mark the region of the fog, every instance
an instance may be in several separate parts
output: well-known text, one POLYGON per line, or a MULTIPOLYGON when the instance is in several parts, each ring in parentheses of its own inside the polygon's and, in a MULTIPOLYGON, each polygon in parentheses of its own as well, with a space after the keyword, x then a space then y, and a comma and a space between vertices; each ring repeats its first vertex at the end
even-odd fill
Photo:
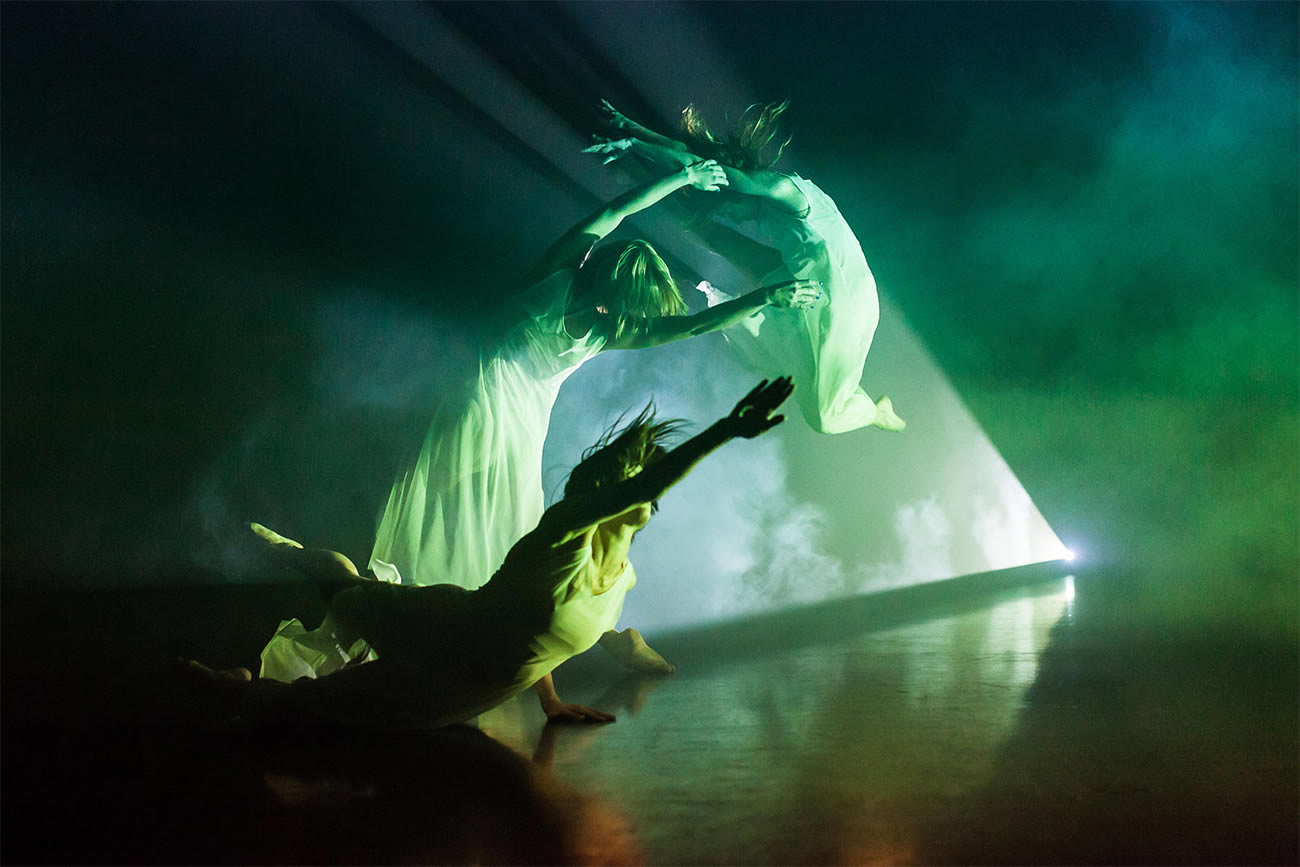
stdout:
MULTIPOLYGON (((176 5, 48 3, 0 7, 3 360, 3 569, 6 586, 252 580, 235 537, 249 518, 362 559, 393 471, 419 439, 435 401, 497 327, 494 314, 547 243, 629 180, 577 151, 597 127, 599 98, 663 126, 690 100, 717 118, 755 101, 789 97, 792 143, 781 163, 828 190, 857 232, 886 302, 863 386, 892 397, 909 430, 816 437, 794 418, 768 439, 730 445, 673 493, 633 551, 643 584, 628 602, 628 617, 651 624, 712 617, 1058 556, 1057 536, 1132 590, 1131 607, 1195 629, 1213 621, 1294 631, 1300 474, 1297 402, 1297 11, 1292 4, 730 4, 176 5)), ((753 380, 715 336, 649 353, 602 355, 562 391, 546 452, 547 491, 606 422, 654 397, 666 412, 703 424, 727 410, 753 380)), ((699 278, 740 289, 724 265, 679 241, 664 214, 625 229, 662 243, 686 292, 699 278)))

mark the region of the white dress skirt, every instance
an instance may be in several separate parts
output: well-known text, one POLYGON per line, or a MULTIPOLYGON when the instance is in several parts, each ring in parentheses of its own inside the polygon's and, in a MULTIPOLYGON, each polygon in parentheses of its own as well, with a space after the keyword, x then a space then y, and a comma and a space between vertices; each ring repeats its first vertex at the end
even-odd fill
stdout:
MULTIPOLYGON (((593 331, 576 339, 566 332, 565 317, 574 270, 565 269, 550 276, 520 296, 523 317, 495 351, 480 358, 478 375, 437 406, 415 461, 394 482, 380 521, 368 566, 381 581, 394 584, 423 585, 448 584, 471 590, 483 585, 501 565, 510 547, 536 526, 545 508, 541 461, 551 411, 563 381, 604 347, 604 338, 593 331)), ((338 668, 366 649, 362 646, 339 647, 329 619, 317 630, 306 630, 297 619, 284 621, 262 653, 261 676, 281 680, 320 676, 338 668)))
MULTIPOLYGON (((722 332, 744 362, 767 376, 793 375, 797 387, 794 395, 808 424, 821 433, 841 433, 870 425, 876 420, 876 405, 859 384, 879 320, 879 303, 876 284, 856 236, 841 215, 833 200, 812 182, 797 175, 785 175, 800 189, 809 204, 806 214, 793 214, 766 203, 753 211, 753 231, 758 240, 779 252, 784 267, 765 276, 761 283, 767 284, 795 278, 819 281, 827 301, 804 311, 767 308, 722 332)), ((732 297, 702 283, 710 307, 732 297)))

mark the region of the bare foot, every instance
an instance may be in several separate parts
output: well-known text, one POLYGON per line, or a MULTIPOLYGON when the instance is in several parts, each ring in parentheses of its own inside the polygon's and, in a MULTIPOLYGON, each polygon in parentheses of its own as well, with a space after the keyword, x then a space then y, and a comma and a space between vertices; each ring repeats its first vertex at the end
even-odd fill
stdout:
POLYGON ((302 549, 304 546, 298 542, 281 535, 259 523, 251 522, 249 526, 251 531, 269 544, 276 545, 286 545, 293 548, 302 549))
POLYGON ((876 417, 872 424, 884 430, 891 431, 900 431, 906 428, 906 422, 894 412, 891 399, 883 395, 876 403, 876 417))
POLYGON ((658 653, 649 646, 637 630, 629 628, 621 631, 609 631, 602 636, 599 643, 613 658, 625 667, 637 672, 667 674, 675 672, 675 666, 669 663, 658 653))

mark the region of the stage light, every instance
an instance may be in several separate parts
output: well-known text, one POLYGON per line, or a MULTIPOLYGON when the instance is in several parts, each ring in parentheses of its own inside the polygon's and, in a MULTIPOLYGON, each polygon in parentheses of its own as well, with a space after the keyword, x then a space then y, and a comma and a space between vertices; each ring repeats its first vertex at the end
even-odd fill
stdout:
POLYGON ((1075 562, 1078 556, 1076 551, 1070 548, 1064 548, 1060 559, 1065 562, 1075 562))

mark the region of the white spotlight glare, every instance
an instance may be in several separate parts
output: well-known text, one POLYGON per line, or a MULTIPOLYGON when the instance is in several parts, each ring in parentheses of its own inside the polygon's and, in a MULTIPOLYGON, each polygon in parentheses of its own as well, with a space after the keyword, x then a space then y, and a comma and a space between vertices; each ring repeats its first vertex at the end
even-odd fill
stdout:
POLYGON ((1067 562, 1074 562, 1077 558, 1077 554, 1072 548, 1063 548, 1062 551, 1061 560, 1067 562))

